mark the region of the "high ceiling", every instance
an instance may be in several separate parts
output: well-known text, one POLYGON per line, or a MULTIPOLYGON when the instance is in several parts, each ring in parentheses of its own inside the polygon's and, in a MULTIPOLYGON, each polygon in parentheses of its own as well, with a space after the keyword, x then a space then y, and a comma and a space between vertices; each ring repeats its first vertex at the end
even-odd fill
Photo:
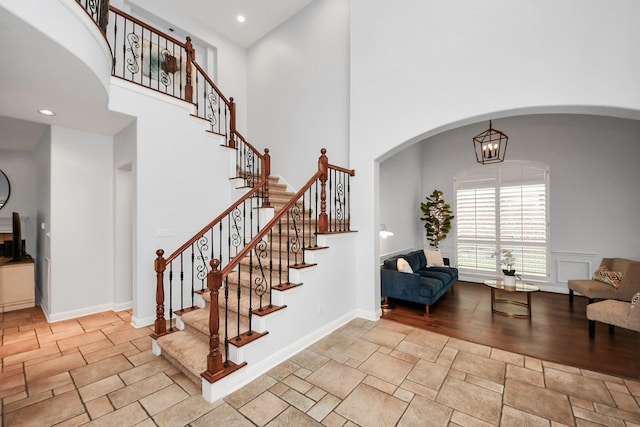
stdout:
MULTIPOLYGON (((0 42, 5 60, 0 62, 0 90, 3 94, 0 98, 0 149, 23 150, 34 150, 49 124, 83 130, 82 124, 89 124, 92 132, 111 135, 124 127, 132 119, 107 109, 108 98, 94 77, 74 55, 51 40, 48 36, 5 9, 0 4, 0 42), (36 111, 42 107, 56 111, 57 115, 52 117, 42 116, 36 111)), ((230 40, 245 48, 251 45, 309 4, 313 0, 131 0, 132 4, 145 8, 152 12, 162 3, 167 8, 179 7, 186 16, 209 26, 230 40), (239 13, 246 17, 246 22, 242 24, 235 19, 239 13)))
POLYGON ((308 5, 313 0, 167 0, 176 8, 180 9, 189 17, 215 29, 219 33, 245 48, 250 46, 292 16, 308 5), (246 22, 240 24, 236 19, 238 15, 242 15, 246 18, 246 22))

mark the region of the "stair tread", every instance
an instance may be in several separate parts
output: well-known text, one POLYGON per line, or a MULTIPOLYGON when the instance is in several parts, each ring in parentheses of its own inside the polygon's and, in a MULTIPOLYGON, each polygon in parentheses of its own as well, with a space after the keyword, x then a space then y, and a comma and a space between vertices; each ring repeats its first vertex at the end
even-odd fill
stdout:
MULTIPOLYGON (((195 310, 182 316, 182 320, 185 324, 187 326, 197 331, 205 337, 197 337, 201 340, 208 340, 209 334, 209 308, 204 309, 195 310)), ((240 319, 240 334, 249 331, 249 322, 247 316, 241 314, 240 319)), ((238 331, 236 323, 237 317, 237 313, 232 311, 229 312, 233 313, 233 322, 230 324, 234 326, 228 331, 230 336, 236 336, 238 331)), ((224 336, 224 314, 222 308, 220 310, 220 326, 221 336, 224 336)))
POLYGON ((179 331, 162 336, 157 339, 158 344, 162 350, 162 354, 173 364, 177 366, 184 373, 196 384, 200 384, 200 373, 206 370, 207 364, 207 356, 209 353, 209 345, 186 331, 179 331))

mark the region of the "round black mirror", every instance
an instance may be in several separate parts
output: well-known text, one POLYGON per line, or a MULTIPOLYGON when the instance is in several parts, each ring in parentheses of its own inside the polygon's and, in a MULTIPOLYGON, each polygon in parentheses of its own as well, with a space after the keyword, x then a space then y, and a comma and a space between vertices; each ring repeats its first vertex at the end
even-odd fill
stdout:
POLYGON ((2 209, 9 199, 10 194, 11 190, 10 185, 8 178, 4 172, 0 170, 0 209, 2 209))

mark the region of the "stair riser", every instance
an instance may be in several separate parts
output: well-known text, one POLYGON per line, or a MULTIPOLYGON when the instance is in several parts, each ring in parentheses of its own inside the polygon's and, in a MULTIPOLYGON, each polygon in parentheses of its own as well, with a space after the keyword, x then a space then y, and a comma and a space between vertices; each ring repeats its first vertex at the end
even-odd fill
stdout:
MULTIPOLYGON (((251 310, 255 310, 261 306, 260 296, 255 293, 253 288, 250 293, 249 287, 242 287, 241 292, 240 304, 238 309, 238 300, 236 290, 230 291, 228 300, 226 304, 229 312, 237 313, 239 311, 243 316, 247 316, 249 312, 249 308, 251 305, 251 310)), ((269 292, 265 292, 262 297, 262 307, 263 307, 269 304, 269 292)), ((220 312, 224 312, 225 303, 224 296, 220 294, 219 299, 220 312)), ((202 295, 205 302, 205 309, 208 310, 210 299, 209 295, 202 295)), ((274 287, 278 285, 275 283, 274 287)))

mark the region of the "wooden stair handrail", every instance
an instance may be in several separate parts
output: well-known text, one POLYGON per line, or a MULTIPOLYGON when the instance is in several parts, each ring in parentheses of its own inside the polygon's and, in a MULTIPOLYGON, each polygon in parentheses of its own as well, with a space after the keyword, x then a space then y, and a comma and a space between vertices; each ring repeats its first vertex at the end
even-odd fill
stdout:
POLYGON ((327 164, 328 168, 332 169, 349 174, 351 176, 355 176, 355 170, 353 169, 349 169, 337 166, 331 164, 327 164))
POLYGON ((249 148, 260 158, 264 158, 264 155, 261 155, 257 149, 251 144, 247 141, 245 137, 236 130, 234 130, 234 134, 249 148))
POLYGON ((167 39, 173 43, 180 46, 186 50, 187 48, 185 42, 180 41, 169 35, 164 33, 127 13, 109 4, 109 9, 115 13, 123 16, 146 29, 167 39))
MULTIPOLYGON (((304 194, 324 173, 319 169, 307 182, 280 210, 262 229, 251 241, 247 243, 243 249, 235 256, 231 262, 227 264, 221 272, 223 278, 227 276, 240 262, 262 239, 293 206, 304 194)), ((323 151, 327 152, 324 148, 323 151)))
MULTIPOLYGON (((231 107, 233 98, 229 99, 226 98, 218 87, 213 81, 199 64, 192 57, 192 63, 195 68, 212 87, 216 92, 219 97, 225 102, 230 109, 231 107)), ((235 129, 231 129, 234 131, 235 133, 235 129)))
POLYGON ((262 177, 258 184, 229 207, 212 221, 204 227, 196 234, 168 257, 165 259, 165 265, 171 262, 176 258, 191 245, 196 242, 199 238, 223 219, 238 206, 246 200, 254 195, 265 183, 269 179, 266 177, 262 177))

